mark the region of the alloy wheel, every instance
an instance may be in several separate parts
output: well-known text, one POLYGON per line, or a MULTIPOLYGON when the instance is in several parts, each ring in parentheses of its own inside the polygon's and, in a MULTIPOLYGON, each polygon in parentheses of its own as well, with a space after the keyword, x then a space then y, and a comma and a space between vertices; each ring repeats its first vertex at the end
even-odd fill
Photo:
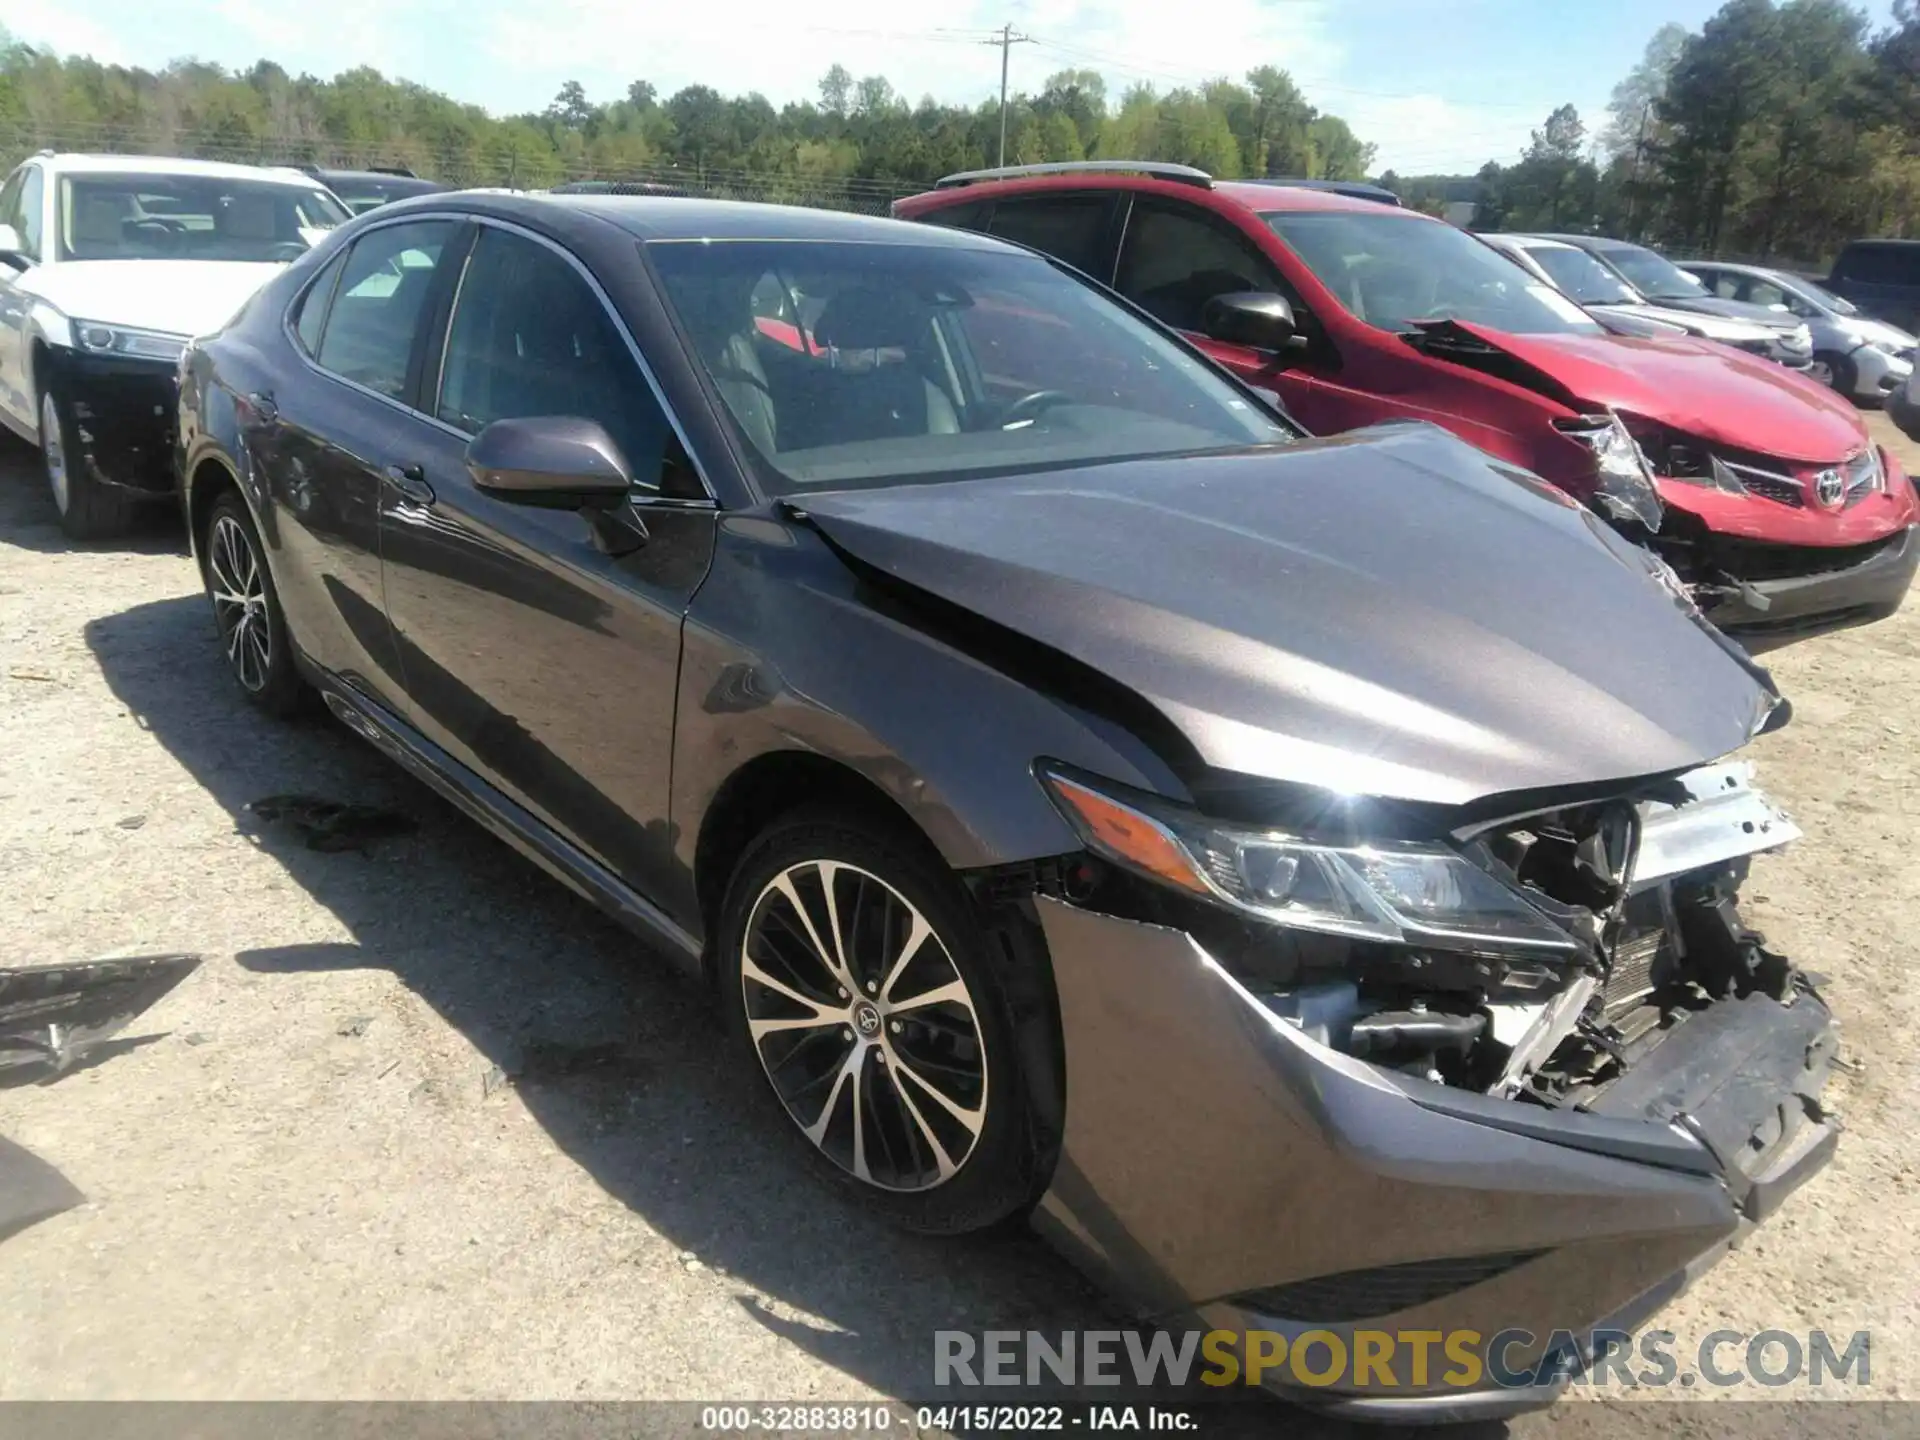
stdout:
POLYGON ((263 570, 250 537, 232 515, 217 515, 210 532, 208 549, 209 589, 227 658, 239 683, 249 692, 258 693, 268 684, 273 642, 263 570))
POLYGON ((50 490, 57 508, 63 516, 67 513, 70 503, 70 486, 67 460, 64 449, 64 437, 56 402, 50 390, 42 398, 40 424, 43 458, 50 490))
POLYGON ((1834 382, 1833 370, 1827 362, 1819 359, 1810 361, 1805 372, 1808 378, 1824 386, 1831 388, 1834 382))
POLYGON ((964 1166, 979 1140, 987 1116, 988 1078, 982 1030, 972 993, 943 941, 916 907, 880 877, 849 863, 809 860, 784 869, 764 886, 750 911, 739 956, 747 1030, 769 1081, 795 1124, 820 1151, 848 1174, 884 1190, 926 1191, 949 1180, 964 1166))

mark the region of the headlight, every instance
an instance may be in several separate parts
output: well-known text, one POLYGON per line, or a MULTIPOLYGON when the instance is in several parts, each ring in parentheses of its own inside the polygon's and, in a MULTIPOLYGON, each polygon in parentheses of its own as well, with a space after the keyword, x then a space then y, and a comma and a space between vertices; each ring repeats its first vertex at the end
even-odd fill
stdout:
POLYGON ((179 360, 188 342, 188 337, 76 319, 71 327, 81 349, 91 353, 175 362, 179 360))
POLYGON ((1566 955, 1580 951, 1578 941, 1529 902, 1519 890, 1445 846, 1396 841, 1355 845, 1318 844, 1284 832, 1222 823, 1167 801, 1131 794, 1124 801, 1080 778, 1043 768, 1040 775, 1064 815, 1093 852, 1152 880, 1275 924, 1361 939, 1472 951, 1566 955))
POLYGON ((1652 532, 1660 530, 1664 512, 1644 453, 1616 414, 1602 414, 1554 422, 1562 434, 1584 446, 1594 456, 1600 484, 1595 497, 1603 511, 1612 519, 1634 518, 1652 532))

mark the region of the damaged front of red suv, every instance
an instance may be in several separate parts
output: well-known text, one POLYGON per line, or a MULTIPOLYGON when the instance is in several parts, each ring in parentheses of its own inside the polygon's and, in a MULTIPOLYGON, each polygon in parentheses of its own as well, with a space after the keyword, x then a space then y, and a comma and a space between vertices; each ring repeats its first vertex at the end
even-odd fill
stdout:
POLYGON ((1535 391, 1569 411, 1554 424, 1566 444, 1550 446, 1537 462, 1543 474, 1617 519, 1647 520, 1645 505, 1628 505, 1635 492, 1628 471, 1643 466, 1662 505, 1652 539, 1712 620, 1754 650, 1885 617, 1898 608, 1920 563, 1920 506, 1896 458, 1872 442, 1857 411, 1831 391, 1781 368, 1708 341, 1562 335, 1515 335, 1453 321, 1427 329, 1423 347, 1535 391), (1619 431, 1631 436, 1637 455, 1624 453, 1619 431))

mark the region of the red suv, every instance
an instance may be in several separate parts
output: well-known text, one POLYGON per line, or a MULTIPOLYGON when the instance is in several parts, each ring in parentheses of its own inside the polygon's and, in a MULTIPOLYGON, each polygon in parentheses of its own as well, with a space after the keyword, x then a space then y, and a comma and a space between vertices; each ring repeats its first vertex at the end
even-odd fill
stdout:
POLYGON ((1754 648, 1883 617, 1898 608, 1920 559, 1915 491, 1851 406, 1820 385, 1768 361, 1694 337, 1635 338, 1611 335, 1576 305, 1467 233, 1426 215, 1325 191, 1263 182, 1218 183, 1188 167, 1110 162, 1108 166, 1030 167, 956 175, 892 208, 902 218, 981 231, 1046 252, 1110 286, 1281 403, 1307 429, 1324 434, 1391 420, 1428 420, 1552 482, 1630 531, 1644 527, 1711 617, 1754 648))

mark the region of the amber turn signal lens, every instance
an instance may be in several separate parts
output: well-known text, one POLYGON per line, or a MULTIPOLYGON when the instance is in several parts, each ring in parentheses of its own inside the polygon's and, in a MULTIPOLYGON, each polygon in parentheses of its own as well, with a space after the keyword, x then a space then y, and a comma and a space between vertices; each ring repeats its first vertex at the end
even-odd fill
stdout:
POLYGON ((1185 852, 1164 828, 1149 818, 1057 774, 1049 777, 1053 791, 1077 814, 1088 837, 1115 856, 1175 886, 1202 895, 1210 894, 1185 852))

